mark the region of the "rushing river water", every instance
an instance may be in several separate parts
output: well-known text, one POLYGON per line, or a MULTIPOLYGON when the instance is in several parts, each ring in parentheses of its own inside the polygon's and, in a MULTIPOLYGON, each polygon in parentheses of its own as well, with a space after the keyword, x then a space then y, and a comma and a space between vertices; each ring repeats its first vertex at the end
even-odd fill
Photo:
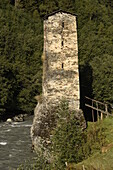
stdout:
POLYGON ((0 123, 0 170, 12 170, 16 169, 19 165, 25 162, 25 160, 30 159, 35 155, 31 152, 31 143, 30 134, 30 130, 32 123, 32 117, 23 122, 8 124, 4 123, 0 123))

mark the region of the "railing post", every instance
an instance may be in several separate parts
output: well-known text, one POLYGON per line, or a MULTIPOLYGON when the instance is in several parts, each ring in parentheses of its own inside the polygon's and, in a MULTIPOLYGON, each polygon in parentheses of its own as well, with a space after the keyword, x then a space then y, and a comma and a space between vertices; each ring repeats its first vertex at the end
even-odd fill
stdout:
MULTIPOLYGON (((92 109, 92 117, 94 123, 94 110, 92 109)), ((93 108, 93 99, 92 101, 92 106, 93 108)))
POLYGON ((99 115, 98 106, 98 102, 96 100, 97 112, 97 119, 99 122, 99 115))
POLYGON ((103 120, 103 113, 101 111, 101 120, 103 120))
POLYGON ((105 105, 105 110, 108 118, 109 115, 108 114, 108 107, 106 103, 105 105))
MULTIPOLYGON (((85 106, 91 108, 89 109, 93 109, 91 110, 92 112, 92 120, 94 123, 95 119, 95 114, 94 116, 95 112, 94 112, 96 109, 97 113, 97 119, 99 122, 99 119, 103 120, 104 114, 107 115, 107 118, 110 114, 108 110, 108 104, 107 103, 103 103, 96 100, 90 98, 86 96, 84 97, 92 102, 89 104, 85 103, 85 106), (95 101, 96 107, 94 104, 95 101), (104 109, 103 107, 104 105, 104 109)), ((111 116, 113 116, 112 114, 111 116)))

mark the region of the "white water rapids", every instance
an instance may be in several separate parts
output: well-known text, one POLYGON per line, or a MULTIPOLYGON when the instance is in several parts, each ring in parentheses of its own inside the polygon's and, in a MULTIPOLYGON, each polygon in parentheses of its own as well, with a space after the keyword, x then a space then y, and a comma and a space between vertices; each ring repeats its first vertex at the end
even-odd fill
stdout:
POLYGON ((0 123, 0 170, 10 170, 15 169, 21 164, 25 162, 25 160, 30 159, 35 155, 31 152, 31 143, 30 134, 30 130, 32 123, 32 117, 23 122, 8 124, 4 123, 0 123))

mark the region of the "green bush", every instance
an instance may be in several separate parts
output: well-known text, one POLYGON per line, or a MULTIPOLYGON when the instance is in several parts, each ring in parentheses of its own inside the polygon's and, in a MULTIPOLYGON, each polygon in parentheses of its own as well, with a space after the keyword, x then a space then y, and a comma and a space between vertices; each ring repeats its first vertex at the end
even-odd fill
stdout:
POLYGON ((59 117, 58 121, 57 122, 57 126, 54 130, 52 134, 53 153, 54 157, 54 163, 55 169, 62 169, 64 168, 66 163, 71 162, 77 162, 75 163, 82 161, 86 156, 83 150, 83 146, 86 141, 86 135, 82 130, 81 123, 78 118, 77 120, 77 114, 79 113, 69 111, 68 106, 69 105, 66 102, 62 103, 58 113, 59 117))
POLYGON ((74 111, 74 112, 69 111, 68 106, 68 104, 64 102, 65 103, 62 103, 59 114, 59 118, 57 123, 57 127, 54 129, 53 134, 52 140, 53 144, 54 165, 55 169, 59 169, 63 170, 66 165, 66 164, 74 162, 75 163, 81 162, 83 160, 89 157, 89 156, 97 151, 99 151, 101 148, 105 143, 105 138, 104 129, 101 125, 101 123, 99 123, 91 124, 88 128, 83 131, 81 126, 82 122, 78 119, 78 112, 74 111))
POLYGON ((37 158, 33 159, 31 164, 31 160, 29 161, 27 161, 23 164, 18 167, 17 170, 51 170, 50 164, 45 158, 43 154, 39 154, 41 155, 37 154, 37 158))

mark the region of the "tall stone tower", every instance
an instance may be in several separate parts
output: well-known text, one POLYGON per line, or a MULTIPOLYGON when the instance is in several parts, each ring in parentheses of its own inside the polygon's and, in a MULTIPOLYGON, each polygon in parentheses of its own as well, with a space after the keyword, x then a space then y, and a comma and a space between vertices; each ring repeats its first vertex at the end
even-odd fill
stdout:
POLYGON ((69 102, 69 107, 74 110, 79 109, 79 101, 80 97, 79 90, 79 82, 78 61, 78 51, 77 32, 76 15, 60 10, 44 17, 44 41, 43 62, 43 86, 42 84, 44 103, 45 103, 47 108, 51 105, 55 105, 59 103, 58 102, 64 98, 69 102))
POLYGON ((44 19, 44 48, 42 57, 43 59, 43 72, 42 95, 42 101, 40 96, 37 96, 38 102, 38 103, 35 109, 35 114, 32 127, 31 130, 31 136, 33 144, 34 145, 36 150, 38 150, 43 147, 48 146, 48 139, 50 139, 50 132, 53 127, 54 129, 55 123, 55 119, 54 114, 56 113, 51 109, 54 109, 59 103, 62 99, 64 99, 68 101, 70 110, 76 110, 76 116, 80 119, 84 120, 83 115, 83 114, 79 108, 80 103, 79 101, 80 97, 79 92, 79 83, 78 60, 78 53, 77 32, 76 15, 66 12, 60 10, 51 14, 46 16, 44 19))

